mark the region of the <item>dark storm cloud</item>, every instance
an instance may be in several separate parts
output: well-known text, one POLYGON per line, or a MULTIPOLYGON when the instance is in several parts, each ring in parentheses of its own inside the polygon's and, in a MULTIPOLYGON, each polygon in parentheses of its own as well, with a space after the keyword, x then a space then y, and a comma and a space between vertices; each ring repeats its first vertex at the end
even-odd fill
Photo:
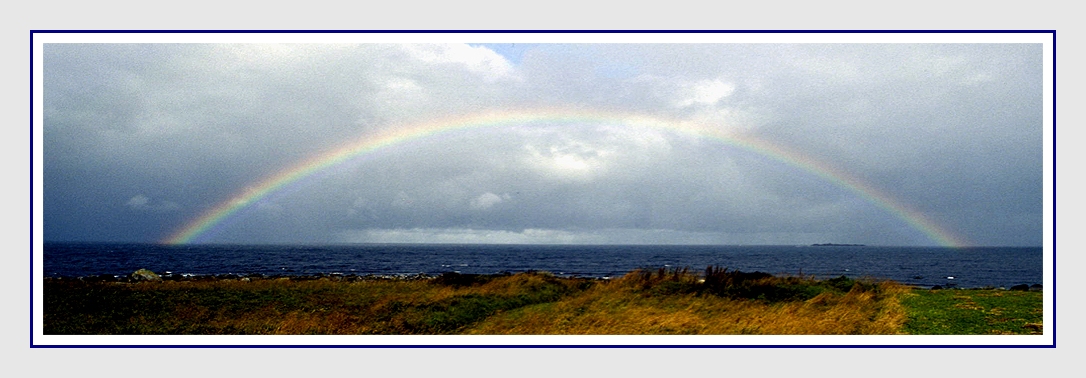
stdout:
MULTIPOLYGON (((59 44, 45 47, 45 235, 48 240, 160 240, 213 206, 301 160, 378 132, 463 114, 548 107, 636 113, 703 124, 779 144, 851 174, 976 244, 1037 245, 1041 239, 1041 50, 1037 44, 936 45, 620 44, 580 45, 536 44, 513 49, 482 45, 353 45, 59 44)), ((542 122, 451 132, 401 143, 360 157, 289 186, 250 205, 205 236, 206 241, 273 242, 361 241, 766 243, 859 242, 873 244, 929 244, 933 241, 876 205, 805 170, 753 152, 675 132, 599 122, 542 122)))

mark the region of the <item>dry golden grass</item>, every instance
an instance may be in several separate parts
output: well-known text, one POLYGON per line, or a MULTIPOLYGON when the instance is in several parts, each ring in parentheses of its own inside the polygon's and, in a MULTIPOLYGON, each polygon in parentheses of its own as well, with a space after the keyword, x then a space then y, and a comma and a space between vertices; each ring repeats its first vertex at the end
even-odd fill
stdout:
POLYGON ((896 296, 909 289, 892 283, 879 283, 876 290, 865 290, 858 285, 844 295, 826 292, 806 301, 770 302, 746 299, 735 299, 701 294, 644 295, 627 279, 594 286, 580 295, 566 298, 557 302, 533 305, 496 315, 464 331, 469 334, 585 334, 608 335, 647 334, 898 334, 906 315, 896 296))

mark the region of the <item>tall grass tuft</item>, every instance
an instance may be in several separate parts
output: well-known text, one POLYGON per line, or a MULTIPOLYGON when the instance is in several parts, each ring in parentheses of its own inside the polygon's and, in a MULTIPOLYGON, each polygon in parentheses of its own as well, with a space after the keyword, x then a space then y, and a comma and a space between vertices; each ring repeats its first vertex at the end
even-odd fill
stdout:
POLYGON ((823 281, 805 277, 777 276, 762 272, 744 272, 716 266, 708 266, 700 277, 692 273, 689 268, 646 270, 638 270, 626 275, 619 281, 658 294, 690 294, 713 295, 726 298, 763 300, 769 302, 811 299, 826 291, 833 291, 844 295, 856 285, 860 285, 864 290, 875 290, 872 283, 854 280, 843 276, 823 281))
POLYGON ((760 272, 747 273, 709 266, 703 275, 692 274, 689 269, 644 269, 635 271, 613 281, 596 284, 579 295, 567 297, 555 302, 534 305, 499 314, 468 329, 472 334, 897 334, 904 320, 904 313, 896 297, 908 289, 893 283, 860 282, 846 278, 826 282, 802 277, 776 277, 760 272))

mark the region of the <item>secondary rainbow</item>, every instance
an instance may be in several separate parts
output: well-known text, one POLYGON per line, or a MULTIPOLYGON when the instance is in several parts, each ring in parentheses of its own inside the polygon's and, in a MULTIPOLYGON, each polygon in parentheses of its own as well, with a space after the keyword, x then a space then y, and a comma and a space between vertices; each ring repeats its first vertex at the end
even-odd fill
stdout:
POLYGON ((899 218, 941 246, 958 247, 966 245, 961 239, 939 227, 925 216, 856 178, 827 164, 801 154, 747 135, 729 132, 722 128, 696 122, 673 120, 653 116, 592 110, 539 109, 526 111, 507 111, 446 118, 391 129, 382 133, 365 136, 351 143, 305 160, 248 186, 230 198, 209 209, 164 240, 165 244, 185 244, 193 241, 240 210, 289 185, 331 167, 362 155, 413 140, 431 137, 457 130, 527 124, 539 122, 570 123, 582 122, 601 123, 664 129, 719 141, 807 171, 837 186, 852 192, 899 218))

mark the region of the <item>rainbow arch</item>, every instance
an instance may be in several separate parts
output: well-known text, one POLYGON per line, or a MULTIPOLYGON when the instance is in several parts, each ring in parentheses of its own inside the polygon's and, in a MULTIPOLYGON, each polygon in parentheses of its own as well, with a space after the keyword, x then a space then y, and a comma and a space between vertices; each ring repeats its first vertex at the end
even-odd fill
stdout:
POLYGON ((702 123, 676 120, 639 114, 577 109, 534 109, 530 110, 498 111, 462 116, 448 117, 409 125, 366 136, 345 145, 299 162, 252 184, 211 208, 164 239, 162 243, 174 245, 191 243, 203 234, 214 228, 232 215, 284 187, 356 157, 406 142, 430 137, 459 130, 541 122, 581 122, 608 123, 664 129, 719 141, 727 145, 737 147, 804 170, 842 188, 854 193, 898 218, 940 245, 950 247, 959 247, 967 245, 962 239, 938 226, 925 216, 860 180, 823 162, 802 154, 748 135, 734 133, 702 123))

